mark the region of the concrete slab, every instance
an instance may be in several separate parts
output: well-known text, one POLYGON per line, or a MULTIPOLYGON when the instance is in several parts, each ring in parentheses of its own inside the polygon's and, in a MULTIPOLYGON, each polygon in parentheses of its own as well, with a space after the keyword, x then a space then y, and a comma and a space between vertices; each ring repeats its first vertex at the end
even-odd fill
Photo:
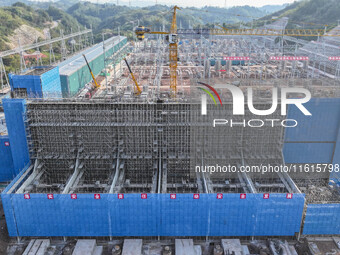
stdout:
POLYGON ((196 255, 202 255, 202 249, 200 245, 196 245, 195 244, 194 249, 196 253, 196 255))
POLYGON ((29 252, 33 246, 33 245, 35 241, 36 240, 31 240, 27 247, 26 248, 22 255, 28 255, 29 252))
POLYGON ((142 239, 125 239, 124 242, 123 246, 122 255, 141 255, 142 253, 142 239))
POLYGON ((42 242, 41 240, 37 239, 36 239, 33 244, 33 245, 28 253, 28 255, 36 255, 37 252, 42 242))
POLYGON ((242 249, 243 255, 249 255, 250 253, 247 245, 242 245, 242 249))
POLYGON ((103 251, 103 246, 97 246, 95 249, 94 253, 92 254, 95 255, 102 255, 103 251))
POLYGON ((56 246, 50 246, 49 248, 48 246, 47 253, 46 251, 45 255, 55 255, 56 254, 56 250, 57 250, 56 246))
POLYGON ((294 246, 292 244, 291 246, 290 244, 289 249, 291 253, 291 255, 298 255, 298 254, 294 246))
POLYGON ((308 247, 311 253, 315 255, 322 255, 322 254, 318 247, 316 243, 312 242, 308 242, 308 247))
POLYGON ((42 240, 42 241, 38 250, 36 254, 37 255, 45 255, 47 250, 50 245, 50 240, 42 240))
POLYGON ((50 240, 48 239, 32 239, 29 244, 23 253, 23 255, 45 255, 48 247, 50 246, 50 240))
POLYGON ((239 239, 222 239, 221 241, 224 252, 224 254, 233 254, 234 252, 234 255, 242 255, 243 250, 239 239))
POLYGON ((176 239, 175 242, 175 254, 178 255, 197 255, 196 252, 193 241, 193 239, 176 239))
POLYGON ((81 239, 83 240, 78 240, 75 247, 73 252, 72 255, 93 255, 94 252, 97 245, 96 244, 96 240, 92 239, 81 239))
POLYGON ((28 255, 29 252, 33 246, 33 245, 35 241, 36 240, 31 240, 29 244, 27 246, 23 254, 21 255, 28 255))
POLYGON ((334 242, 339 249, 340 249, 340 238, 338 237, 333 237, 334 242))

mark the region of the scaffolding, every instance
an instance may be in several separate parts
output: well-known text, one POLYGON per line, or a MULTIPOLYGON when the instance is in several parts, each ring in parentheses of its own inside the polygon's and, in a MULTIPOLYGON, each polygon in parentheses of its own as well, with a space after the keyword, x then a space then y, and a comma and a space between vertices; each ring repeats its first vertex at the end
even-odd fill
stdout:
MULTIPOLYGON (((283 164, 282 150, 283 140, 283 126, 255 129, 248 127, 237 127, 233 129, 215 128, 211 125, 213 118, 222 118, 226 111, 231 113, 232 107, 230 103, 217 110, 214 105, 209 105, 210 117, 201 116, 200 106, 195 95, 192 102, 182 103, 116 103, 99 101, 93 102, 69 102, 33 101, 28 104, 26 124, 31 157, 34 162, 33 173, 21 188, 19 192, 40 193, 160 193, 237 193, 242 192, 246 193, 269 192, 273 193, 298 192, 288 175, 274 174, 263 177, 261 173, 229 173, 214 175, 195 170, 196 166, 217 164, 234 166, 267 164, 278 165, 283 164)), ((261 109, 269 108, 267 103, 261 103, 255 107, 261 109)), ((270 118, 282 118, 279 114, 275 113, 270 118)), ((251 114, 247 113, 244 118, 249 118, 251 114)))
MULTIPOLYGON (((65 100, 30 100, 27 105, 27 131, 31 157, 34 163, 33 174, 21 187, 20 192, 40 193, 44 192, 75 193, 295 193, 307 192, 307 202, 324 201, 339 201, 339 197, 328 184, 329 174, 315 175, 320 181, 313 184, 309 176, 293 175, 281 172, 264 175, 256 172, 248 173, 234 172, 214 174, 194 171, 197 166, 205 167, 213 165, 228 166, 258 166, 262 164, 276 166, 285 165, 283 154, 285 128, 279 125, 273 127, 267 122, 259 129, 240 126, 234 128, 212 127, 212 119, 224 119, 228 116, 233 116, 233 122, 248 121, 252 116, 248 110, 242 118, 232 114, 232 96, 227 90, 217 89, 223 100, 223 106, 208 105, 209 115, 201 116, 200 101, 201 93, 196 88, 198 80, 212 85, 221 84, 231 84, 239 87, 244 93, 251 86, 257 99, 255 109, 270 109, 273 88, 296 87, 309 89, 313 97, 340 97, 337 79, 320 73, 319 77, 312 74, 313 57, 301 51, 308 43, 297 41, 294 47, 268 40, 264 37, 233 37, 217 36, 208 38, 201 35, 199 38, 184 38, 179 45, 179 63, 178 67, 179 91, 177 99, 170 99, 169 86, 170 74, 167 49, 161 39, 138 42, 128 59, 138 82, 144 88, 141 97, 135 97, 132 92, 132 82, 128 77, 128 68, 114 62, 115 74, 117 64, 122 72, 117 72, 114 82, 108 82, 108 93, 101 93, 89 101, 81 98, 65 100), (300 56, 310 57, 310 62, 291 60, 279 62, 271 60, 271 56, 300 56), (251 59, 235 63, 231 60, 225 60, 225 56, 249 57, 251 59), (326 198, 318 198, 317 194, 320 189, 327 189, 326 198)), ((280 108, 267 118, 283 121, 280 108)), ((281 20, 276 26, 285 26, 286 20, 281 20)), ((262 121, 266 117, 256 116, 262 121)), ((290 95, 295 98, 301 95, 290 95)), ((113 62, 118 56, 113 56, 113 62)))

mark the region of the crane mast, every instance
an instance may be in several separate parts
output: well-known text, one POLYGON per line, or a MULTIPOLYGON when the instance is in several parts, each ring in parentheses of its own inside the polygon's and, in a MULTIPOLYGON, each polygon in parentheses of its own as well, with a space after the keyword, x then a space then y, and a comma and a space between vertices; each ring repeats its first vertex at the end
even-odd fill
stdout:
POLYGON ((177 24, 176 13, 178 9, 181 9, 179 7, 175 6, 173 10, 173 15, 170 32, 169 37, 169 48, 170 78, 170 94, 172 98, 175 98, 177 93, 177 71, 178 51, 178 46, 177 41, 178 43, 177 32, 177 24))
POLYGON ((175 99, 177 92, 177 72, 178 50, 178 45, 177 24, 177 20, 176 13, 177 15, 177 10, 181 10, 178 6, 174 6, 173 11, 171 27, 169 32, 165 32, 151 31, 149 28, 142 26, 137 27, 135 30, 136 35, 139 40, 143 40, 145 36, 145 34, 161 34, 166 35, 166 37, 169 43, 169 56, 170 78, 170 96, 175 99))

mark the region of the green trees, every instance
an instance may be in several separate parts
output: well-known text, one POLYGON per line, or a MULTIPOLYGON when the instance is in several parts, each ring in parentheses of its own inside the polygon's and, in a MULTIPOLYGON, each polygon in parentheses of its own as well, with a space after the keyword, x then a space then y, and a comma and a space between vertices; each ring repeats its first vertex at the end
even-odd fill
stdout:
POLYGON ((289 17, 289 21, 288 28, 306 28, 323 29, 325 24, 329 25, 328 30, 336 26, 339 18, 340 8, 340 1, 336 0, 302 0, 304 1, 295 2, 284 9, 278 12, 272 14, 260 19, 260 21, 265 21, 270 22, 272 16, 285 17, 289 17))

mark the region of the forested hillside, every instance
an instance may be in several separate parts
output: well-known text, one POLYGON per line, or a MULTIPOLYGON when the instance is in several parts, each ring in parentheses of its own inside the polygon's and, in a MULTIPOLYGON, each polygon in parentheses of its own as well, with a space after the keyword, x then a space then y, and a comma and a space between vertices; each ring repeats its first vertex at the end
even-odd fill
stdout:
POLYGON ((328 25, 329 30, 330 29, 337 25, 340 18, 340 0, 303 0, 305 1, 296 2, 288 6, 284 9, 260 19, 262 23, 265 21, 270 22, 273 16, 278 17, 289 17, 289 21, 288 28, 298 28, 302 27, 307 28, 324 28, 324 25, 328 25))

